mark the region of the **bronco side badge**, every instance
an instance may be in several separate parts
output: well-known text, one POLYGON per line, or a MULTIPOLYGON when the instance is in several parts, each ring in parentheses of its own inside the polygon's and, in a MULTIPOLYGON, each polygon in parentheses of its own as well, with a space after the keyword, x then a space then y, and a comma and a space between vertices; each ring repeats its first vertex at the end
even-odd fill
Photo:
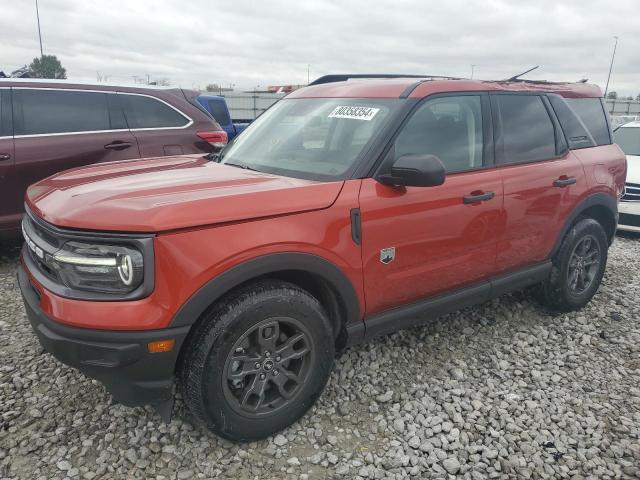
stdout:
POLYGON ((380 250, 380 262, 384 264, 388 264, 394 260, 395 258, 395 247, 389 247, 380 250))

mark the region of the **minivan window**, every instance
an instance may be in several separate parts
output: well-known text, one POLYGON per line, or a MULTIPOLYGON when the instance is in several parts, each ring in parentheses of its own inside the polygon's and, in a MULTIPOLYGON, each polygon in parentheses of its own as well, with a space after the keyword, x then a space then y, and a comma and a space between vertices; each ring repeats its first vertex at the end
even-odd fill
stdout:
POLYGON ((6 89, 0 89, 0 137, 9 136, 13 135, 12 129, 12 125, 11 121, 12 119, 11 113, 10 94, 10 90, 6 89))
POLYGON ((129 128, 133 129, 140 128, 177 128, 184 127, 191 121, 185 116, 166 104, 152 97, 141 95, 119 94, 124 112, 129 128))
POLYGON ((224 103, 219 101, 213 100, 209 100, 208 102, 210 110, 215 120, 221 125, 227 125, 231 123, 229 115, 224 103))
POLYGON ((568 104, 581 119, 593 137, 597 145, 606 145, 611 144, 611 140, 610 131, 605 112, 600 98, 566 98, 568 104))
POLYGON ((517 163, 544 160, 556 157, 556 143, 554 127, 548 112, 540 96, 534 95, 516 95, 506 94, 494 96, 501 120, 503 146, 502 155, 498 155, 498 163, 517 163))
POLYGON ((419 107, 405 125, 395 141, 394 148, 395 159, 407 154, 434 155, 440 159, 449 173, 473 169, 483 166, 483 134, 481 100, 480 96, 464 95, 466 96, 450 96, 429 100, 419 107))
POLYGON ((15 126, 15 135, 31 135, 65 133, 111 130, 109 119, 107 93, 95 92, 13 88, 15 126))
POLYGON ((620 127, 614 133, 614 140, 616 142, 626 155, 640 156, 640 127, 620 127))
POLYGON ((569 106, 563 98, 558 95, 548 95, 549 100, 554 110, 568 141, 570 149, 576 149, 587 148, 596 146, 595 141, 582 121, 577 115, 569 106))

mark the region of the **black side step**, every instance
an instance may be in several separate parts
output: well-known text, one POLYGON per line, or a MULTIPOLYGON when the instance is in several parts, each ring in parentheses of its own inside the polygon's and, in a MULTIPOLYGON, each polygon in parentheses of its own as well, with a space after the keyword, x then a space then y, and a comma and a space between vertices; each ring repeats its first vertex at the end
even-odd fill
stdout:
POLYGON ((347 345, 352 345, 379 336, 423 324, 434 318, 475 304, 479 304, 512 291, 519 290, 543 281, 550 273, 552 266, 551 260, 546 262, 525 268, 519 271, 511 273, 436 297, 423 300, 374 315, 357 324, 350 325, 347 329, 348 336, 347 345))

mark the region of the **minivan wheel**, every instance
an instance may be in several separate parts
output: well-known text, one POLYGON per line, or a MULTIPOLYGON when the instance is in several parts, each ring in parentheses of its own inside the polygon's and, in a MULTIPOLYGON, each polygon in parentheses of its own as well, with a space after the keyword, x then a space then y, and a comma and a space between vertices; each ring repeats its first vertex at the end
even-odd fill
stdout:
POLYGON ((583 218, 574 224, 566 235, 557 254, 554 258, 552 270, 549 277, 542 285, 540 291, 540 300, 547 306, 558 311, 569 311, 579 309, 589 302, 599 287, 606 268, 608 244, 606 234, 602 226, 596 220, 589 218, 583 218))
POLYGON ((250 441, 264 438, 292 424, 310 408, 321 393, 331 373, 334 357, 334 344, 330 323, 320 303, 307 292, 290 283, 273 280, 266 280, 249 285, 215 304, 198 325, 187 341, 179 370, 180 383, 187 408, 199 423, 220 436, 235 441, 250 441))

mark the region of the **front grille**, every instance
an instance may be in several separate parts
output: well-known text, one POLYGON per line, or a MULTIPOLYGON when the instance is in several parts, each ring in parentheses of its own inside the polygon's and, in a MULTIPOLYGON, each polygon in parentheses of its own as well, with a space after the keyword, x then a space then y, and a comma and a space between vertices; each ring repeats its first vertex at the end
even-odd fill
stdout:
POLYGON ((625 183, 625 190, 624 194, 621 198, 621 200, 626 201, 640 201, 640 184, 630 183, 625 183))
POLYGON ((28 254, 40 272, 41 272, 53 281, 59 282, 58 273, 44 260, 49 256, 59 249, 64 241, 60 238, 51 230, 38 221, 28 212, 23 218, 23 229, 27 246, 28 254), (29 246, 27 235, 35 248, 29 246))

